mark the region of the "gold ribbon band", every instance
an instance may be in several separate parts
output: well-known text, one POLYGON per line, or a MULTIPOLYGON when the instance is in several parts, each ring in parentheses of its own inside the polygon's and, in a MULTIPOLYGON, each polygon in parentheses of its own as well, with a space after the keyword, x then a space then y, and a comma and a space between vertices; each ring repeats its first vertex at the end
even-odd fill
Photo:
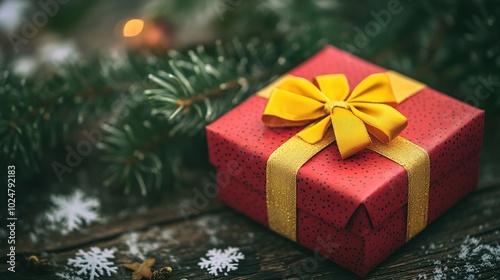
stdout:
POLYGON ((407 225, 406 240, 408 241, 421 231, 427 225, 428 205, 428 199, 430 179, 430 159, 428 154, 424 149, 413 143, 401 137, 396 137, 389 145, 376 140, 367 148, 397 163, 406 169, 408 180, 407 225))
POLYGON ((307 143, 296 135, 289 139, 274 151, 270 156, 267 162, 266 169, 266 198, 269 226, 272 230, 284 236, 293 241, 296 241, 296 212, 297 208, 296 199, 296 176, 299 170, 307 161, 326 147, 335 141, 333 133, 329 131, 321 141, 314 144, 307 143))
MULTIPOLYGON (((293 241, 296 241, 296 213, 297 209, 296 198, 296 177, 299 170, 308 160, 335 141, 333 133, 328 133, 323 140, 315 144, 310 144, 295 135, 275 150, 268 159, 266 169, 266 200, 269 223, 269 227, 274 231, 293 241)), ((367 148, 403 166, 407 172, 408 182, 407 223, 406 240, 408 241, 421 231, 427 225, 429 184, 430 180, 430 159, 426 151, 417 145, 401 137, 397 137, 389 145, 376 140, 367 148)))

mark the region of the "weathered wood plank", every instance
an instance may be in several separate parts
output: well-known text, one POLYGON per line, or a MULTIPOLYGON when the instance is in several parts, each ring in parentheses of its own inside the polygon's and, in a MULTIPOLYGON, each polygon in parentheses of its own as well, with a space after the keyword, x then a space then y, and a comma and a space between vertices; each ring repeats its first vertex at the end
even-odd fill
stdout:
MULTIPOLYGON (((239 270, 224 278, 253 279, 278 279, 282 278, 323 279, 357 279, 355 275, 339 266, 328 261, 315 260, 312 252, 273 233, 247 218, 226 208, 219 208, 193 217, 187 222, 180 218, 173 219, 149 218, 132 232, 123 226, 105 238, 101 236, 93 242, 91 237, 81 248, 85 250, 92 246, 117 249, 115 263, 120 264, 139 260, 138 256, 157 258, 156 268, 166 264, 174 268, 174 273, 171 279, 212 279, 213 277, 198 267, 197 263, 207 250, 215 247, 224 248, 231 246, 240 248, 246 257, 240 264, 239 270)), ((500 274, 500 220, 497 216, 500 212, 500 184, 487 188, 477 190, 433 223, 422 233, 385 261, 369 275, 366 279, 442 279, 463 278, 470 273, 478 279, 491 279, 500 274)), ((68 258, 72 257, 81 246, 58 250, 50 256, 53 262, 62 267, 68 258)), ((129 279, 131 272, 121 267, 114 277, 99 279, 129 279)), ((0 269, 0 279, 15 279, 10 272, 5 271, 6 267, 3 260, 0 269)), ((18 279, 58 279, 49 275, 44 278, 27 274, 17 274, 18 279)), ((154 215, 167 215, 156 209, 154 215)))
MULTIPOLYGON (((124 195, 100 197, 107 204, 102 206, 105 219, 101 222, 97 222, 67 235, 61 235, 57 231, 51 232, 46 229, 38 230, 37 226, 44 227, 38 213, 50 208, 47 197, 39 198, 45 208, 40 207, 28 215, 24 215, 18 219, 24 226, 18 226, 16 233, 17 244, 16 253, 45 252, 53 252, 62 251, 98 241, 109 239, 126 232, 143 229, 149 226, 178 220, 182 220, 192 214, 222 209, 223 205, 215 199, 204 200, 202 205, 197 207, 200 203, 193 205, 193 190, 190 191, 176 191, 162 196, 164 203, 153 197, 140 203, 134 202, 127 206, 127 201, 123 201, 124 195)), ((1 243, 0 250, 5 251, 8 244, 1 243)), ((17 200, 22 201, 22 197, 17 200)))

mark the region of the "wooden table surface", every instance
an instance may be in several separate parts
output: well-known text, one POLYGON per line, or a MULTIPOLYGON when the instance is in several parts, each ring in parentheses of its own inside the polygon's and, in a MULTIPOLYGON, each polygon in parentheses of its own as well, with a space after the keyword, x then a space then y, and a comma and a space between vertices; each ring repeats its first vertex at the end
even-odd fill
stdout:
MULTIPOLYGON (((300 279, 359 279, 356 275, 329 261, 315 258, 313 252, 280 236, 251 220, 214 200, 197 208, 199 212, 186 217, 180 209, 193 203, 194 190, 177 191, 151 198, 147 202, 139 196, 112 196, 102 190, 89 188, 88 193, 97 194, 103 202, 101 206, 104 220, 66 235, 45 230, 37 221, 39 215, 24 218, 20 216, 16 236, 17 244, 16 249, 17 259, 21 262, 16 265, 16 273, 7 271, 6 245, 2 236, 0 263, 0 279, 60 279, 53 273, 63 271, 68 258, 73 258, 79 249, 87 250, 91 247, 112 248, 116 250, 114 262, 118 265, 118 272, 111 277, 102 277, 98 279, 131 279, 131 271, 124 268, 122 264, 137 261, 145 257, 156 258, 155 269, 168 264, 174 269, 170 279, 214 279, 206 270, 200 269, 197 264, 210 248, 238 247, 246 258, 239 263, 239 269, 221 277, 225 279, 279 279, 283 278, 300 279), (29 254, 36 254, 50 260, 53 265, 47 272, 37 273, 23 265, 23 261, 29 254)), ((368 275, 365 279, 500 279, 500 183, 480 187, 431 224, 428 228, 382 263, 368 275)), ((42 196, 31 198, 27 194, 24 199, 18 193, 18 204, 28 205, 29 213, 43 213, 47 199, 42 196)), ((60 190, 61 186, 56 186, 54 190, 60 190)))

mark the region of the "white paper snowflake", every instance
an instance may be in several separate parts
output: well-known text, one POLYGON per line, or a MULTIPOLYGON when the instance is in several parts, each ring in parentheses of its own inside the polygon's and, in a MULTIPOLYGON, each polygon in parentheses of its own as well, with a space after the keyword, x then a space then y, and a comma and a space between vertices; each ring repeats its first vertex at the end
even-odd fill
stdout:
POLYGON ((237 270, 239 260, 244 260, 244 256, 240 251, 239 253, 239 248, 228 247, 228 248, 224 250, 218 249, 212 249, 207 252, 205 256, 209 258, 207 259, 202 257, 200 262, 198 264, 201 269, 207 269, 209 273, 215 276, 218 276, 218 273, 223 273, 227 276, 229 271, 233 271, 237 270))
POLYGON ((130 234, 126 237, 125 243, 129 246, 129 251, 130 255, 134 256, 140 259, 141 260, 145 260, 147 255, 151 252, 156 250, 160 248, 162 246, 161 245, 153 240, 149 239, 143 240, 145 239, 139 239, 139 235, 135 232, 130 234))
POLYGON ((99 215, 97 211, 100 205, 98 199, 84 197, 84 193, 78 190, 71 195, 66 197, 64 196, 59 196, 55 195, 51 196, 51 200, 54 205, 54 207, 48 211, 45 215, 46 220, 50 223, 50 228, 60 230, 62 234, 66 234, 76 229, 80 229, 84 224, 89 224, 99 219, 99 215))
POLYGON ((97 247, 91 247, 89 251, 86 252, 80 249, 76 254, 76 256, 74 259, 70 258, 67 262, 68 266, 72 266, 77 269, 76 274, 81 275, 86 275, 90 276, 89 280, 93 280, 100 277, 105 275, 105 272, 109 276, 117 272, 117 268, 112 261, 107 260, 114 258, 114 249, 106 249, 102 250, 97 247))

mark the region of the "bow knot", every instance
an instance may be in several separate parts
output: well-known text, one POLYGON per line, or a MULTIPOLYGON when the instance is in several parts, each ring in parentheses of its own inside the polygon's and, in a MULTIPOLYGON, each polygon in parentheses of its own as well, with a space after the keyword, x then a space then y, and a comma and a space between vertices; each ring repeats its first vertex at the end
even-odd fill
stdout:
POLYGON ((326 114, 331 114, 333 110, 334 107, 338 107, 346 109, 349 109, 349 104, 345 101, 332 100, 328 100, 325 104, 324 106, 324 110, 326 114))
POLYGON ((302 78, 295 77, 285 81, 276 87, 272 93, 266 106, 262 119, 265 124, 270 127, 280 127, 303 126, 311 124, 298 133, 299 137, 310 144, 314 144, 321 140, 332 125, 339 150, 342 158, 346 158, 371 145, 371 135, 386 143, 397 137, 407 124, 407 119, 392 107, 397 104, 387 74, 381 73, 370 75, 362 81, 350 92, 347 78, 342 74, 334 74, 315 77, 314 83, 302 78))

